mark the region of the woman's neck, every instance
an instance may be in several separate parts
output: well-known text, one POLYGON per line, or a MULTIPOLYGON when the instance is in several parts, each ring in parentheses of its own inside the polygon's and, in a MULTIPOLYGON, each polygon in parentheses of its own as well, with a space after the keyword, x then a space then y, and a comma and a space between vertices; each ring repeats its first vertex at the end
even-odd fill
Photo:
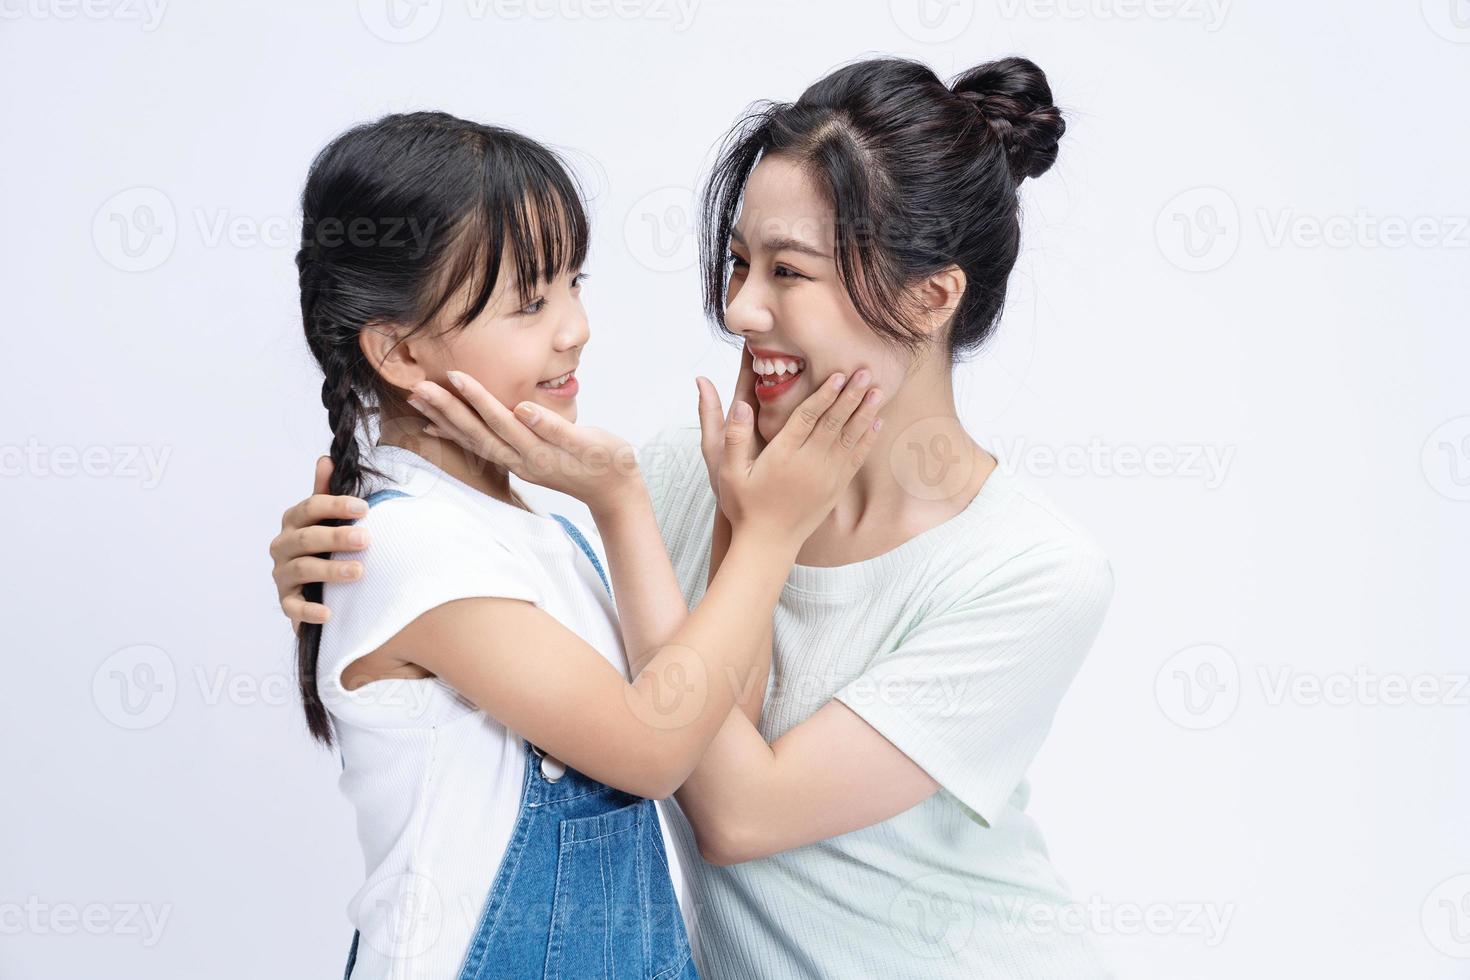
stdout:
POLYGON ((882 413, 885 425, 876 437, 864 463, 821 526, 808 538, 797 558, 799 564, 823 567, 847 564, 880 555, 956 515, 968 507, 997 463, 963 428, 955 408, 951 371, 945 364, 942 371, 931 366, 910 376, 899 395, 885 403, 882 413))

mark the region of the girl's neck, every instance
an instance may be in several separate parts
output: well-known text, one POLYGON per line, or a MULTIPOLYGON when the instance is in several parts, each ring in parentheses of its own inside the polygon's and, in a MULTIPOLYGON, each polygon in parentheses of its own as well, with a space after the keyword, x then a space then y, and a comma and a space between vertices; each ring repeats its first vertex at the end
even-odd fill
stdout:
POLYGON ((379 444, 396 446, 420 456, 449 475, 499 501, 530 512, 534 512, 510 485, 509 474, 505 468, 466 451, 454 442, 426 436, 417 431, 407 430, 401 425, 385 426, 380 435, 379 444))

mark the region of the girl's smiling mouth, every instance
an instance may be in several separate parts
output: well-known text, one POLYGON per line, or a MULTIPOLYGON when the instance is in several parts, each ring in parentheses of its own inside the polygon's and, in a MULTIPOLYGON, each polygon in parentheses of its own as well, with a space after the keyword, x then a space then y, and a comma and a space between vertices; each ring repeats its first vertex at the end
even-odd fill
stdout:
POLYGON ((537 383, 536 387, 558 397, 574 397, 579 390, 579 383, 576 377, 575 369, 558 377, 537 383))

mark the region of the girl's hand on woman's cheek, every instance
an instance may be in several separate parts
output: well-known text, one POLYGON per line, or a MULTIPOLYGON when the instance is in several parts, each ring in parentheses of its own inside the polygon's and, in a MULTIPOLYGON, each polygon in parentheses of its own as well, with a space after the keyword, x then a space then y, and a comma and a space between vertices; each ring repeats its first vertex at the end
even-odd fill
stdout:
POLYGON ((461 397, 457 397, 433 382, 422 382, 413 390, 418 407, 431 422, 425 433, 452 441, 468 451, 500 466, 529 482, 568 494, 586 503, 595 512, 615 505, 632 487, 642 483, 633 447, 620 437, 599 428, 574 424, 552 411, 526 401, 513 413, 471 376, 452 370, 448 375, 461 397))

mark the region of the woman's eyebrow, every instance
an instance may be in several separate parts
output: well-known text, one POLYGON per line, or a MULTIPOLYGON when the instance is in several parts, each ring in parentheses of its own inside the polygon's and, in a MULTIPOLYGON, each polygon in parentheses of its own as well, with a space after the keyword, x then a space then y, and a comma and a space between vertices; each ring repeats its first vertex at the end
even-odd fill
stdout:
MULTIPOLYGON (((822 259, 831 259, 831 256, 816 247, 801 240, 787 236, 777 236, 764 239, 761 244, 763 249, 773 252, 788 251, 793 251, 822 259)), ((731 233, 732 239, 741 245, 748 247, 744 238, 737 229, 732 228, 731 233)))

